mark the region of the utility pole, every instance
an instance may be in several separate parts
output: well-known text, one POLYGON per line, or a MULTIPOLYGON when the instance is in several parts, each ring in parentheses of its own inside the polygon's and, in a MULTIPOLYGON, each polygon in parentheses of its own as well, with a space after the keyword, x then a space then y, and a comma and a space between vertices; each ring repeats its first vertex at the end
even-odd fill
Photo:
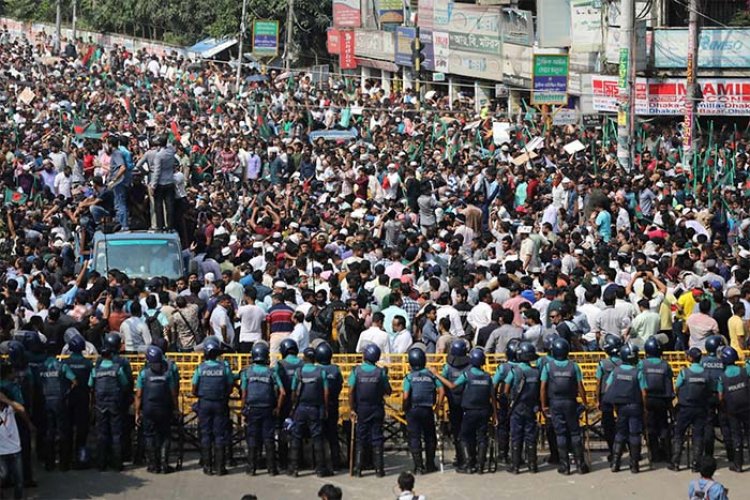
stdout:
POLYGON ((686 69, 686 94, 684 108, 683 139, 683 156, 684 162, 690 169, 695 168, 692 161, 693 138, 696 101, 696 74, 698 58, 698 40, 699 36, 698 19, 698 0, 689 0, 688 35, 688 49, 686 69))
POLYGON ((292 36, 292 32, 294 16, 294 0, 287 0, 287 17, 285 49, 285 70, 288 72, 291 68, 291 50, 293 37, 292 36))
POLYGON ((59 55, 61 50, 61 19, 62 15, 61 8, 61 0, 57 0, 56 5, 56 21, 55 25, 56 33, 56 37, 54 43, 53 48, 55 55, 59 55))
POLYGON ((243 51, 243 45, 246 28, 245 22, 246 16, 246 12, 247 0, 243 0, 242 6, 242 10, 240 26, 239 43, 239 50, 237 63, 236 84, 236 91, 239 95, 240 90, 241 72, 242 67, 243 51))
POLYGON ((632 169, 633 124, 634 84, 633 80, 634 70, 634 28, 635 6, 634 0, 622 0, 621 5, 619 68, 619 78, 618 87, 619 95, 617 153, 618 163, 628 172, 632 169))
POLYGON ((75 45, 77 37, 76 27, 77 21, 77 0, 73 0, 72 3, 72 39, 74 45, 75 45))

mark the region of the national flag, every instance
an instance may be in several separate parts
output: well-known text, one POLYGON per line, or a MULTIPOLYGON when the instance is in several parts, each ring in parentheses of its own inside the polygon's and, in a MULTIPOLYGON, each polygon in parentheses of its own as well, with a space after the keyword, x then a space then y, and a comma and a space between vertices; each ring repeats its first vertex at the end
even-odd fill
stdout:
POLYGON ((260 135, 263 140, 267 140, 272 134, 271 128, 266 122, 264 113, 263 113, 261 108, 256 104, 255 106, 256 122, 258 127, 258 131, 260 135))
POLYGON ((11 203, 20 205, 26 203, 28 196, 20 191, 14 190, 10 188, 5 189, 4 199, 6 203, 11 203))
POLYGON ((95 47, 94 45, 90 45, 87 50, 82 59, 82 62, 86 67, 90 67, 90 62, 92 62, 92 58, 95 52, 95 47))
POLYGON ((176 121, 173 120, 171 123, 171 130, 174 137, 177 141, 181 141, 181 136, 178 125, 177 125, 176 121))
POLYGON ((129 117, 129 120, 134 123, 135 119, 135 110, 132 104, 129 96, 126 96, 119 99, 129 117))

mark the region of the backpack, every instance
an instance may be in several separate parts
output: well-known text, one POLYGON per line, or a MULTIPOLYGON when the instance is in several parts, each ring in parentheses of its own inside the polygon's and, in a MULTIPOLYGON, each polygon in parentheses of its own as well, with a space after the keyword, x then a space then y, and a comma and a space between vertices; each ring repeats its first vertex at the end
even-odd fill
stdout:
POLYGON ((146 319, 145 321, 150 333, 152 340, 154 339, 163 338, 163 328, 158 318, 161 309, 157 309, 153 316, 149 316, 148 314, 145 314, 146 319))
POLYGON ((715 483, 715 481, 710 480, 706 481, 705 485, 701 488, 699 487, 700 481, 696 479, 692 482, 694 486, 692 495, 689 500, 710 500, 708 492, 715 483))

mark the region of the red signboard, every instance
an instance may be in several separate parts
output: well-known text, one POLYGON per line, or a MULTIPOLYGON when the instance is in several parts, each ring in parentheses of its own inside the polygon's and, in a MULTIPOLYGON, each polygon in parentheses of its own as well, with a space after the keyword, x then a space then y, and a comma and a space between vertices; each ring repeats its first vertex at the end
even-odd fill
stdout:
POLYGON ((361 21, 360 0, 333 0, 332 4, 333 22, 333 26, 340 28, 344 27, 349 28, 359 28, 361 25, 361 21))
POLYGON ((340 37, 341 31, 335 28, 327 28, 327 49, 329 54, 340 54, 340 37))
POLYGON ((357 62, 355 56, 355 35, 353 30, 340 30, 340 65, 341 69, 355 69, 357 66, 357 62))

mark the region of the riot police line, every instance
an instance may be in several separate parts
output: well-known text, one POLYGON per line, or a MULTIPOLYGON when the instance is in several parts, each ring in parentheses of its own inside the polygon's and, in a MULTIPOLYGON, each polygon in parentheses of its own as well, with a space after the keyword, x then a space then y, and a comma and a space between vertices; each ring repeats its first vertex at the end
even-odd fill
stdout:
MULTIPOLYGON (((446 363, 440 371, 427 367, 427 355, 418 345, 407 352, 410 371, 403 380, 403 407, 414 473, 429 473, 444 467, 437 412, 447 397, 449 431, 455 450, 454 466, 458 473, 490 473, 502 462, 510 473, 538 472, 537 444, 542 431, 550 449, 548 461, 562 474, 589 472, 588 413, 595 406, 601 411, 601 426, 612 471, 619 471, 626 451, 631 472, 639 472, 644 442, 649 463, 666 462, 671 470, 679 470, 689 429, 693 454, 687 465, 695 469, 703 456, 714 456, 715 427, 720 427, 730 469, 741 473, 750 417, 750 365, 738 366, 738 354, 717 335, 706 339, 706 354, 693 347, 686 354, 690 364, 679 372, 676 381, 656 339, 645 342, 645 358, 640 361, 637 347, 609 334, 601 342, 608 357, 598 362, 595 401, 588 401, 579 364, 569 358, 570 346, 564 338, 552 336, 546 344, 548 356, 539 356, 533 344, 513 338, 506 349, 507 362, 499 365, 493 375, 485 370, 485 352, 460 339, 452 342, 446 363)), ((135 377, 129 361, 120 355, 121 340, 118 334, 106 335, 99 360, 91 361, 82 355, 86 343, 80 335, 69 338, 67 359, 47 354, 38 335, 30 331, 22 340, 8 343, 9 363, 3 363, 3 392, 12 399, 27 402, 36 434, 36 454, 47 470, 88 467, 92 461, 87 451, 89 421, 95 421, 97 455, 94 464, 100 469, 122 470, 124 461, 133 460, 133 426, 128 421, 129 407, 134 404, 134 423, 143 437, 148 471, 156 473, 171 473, 171 426, 180 419, 178 397, 180 374, 177 366, 157 344, 148 347, 145 366, 135 377)), ((221 356, 221 344, 210 337, 204 344, 204 358, 191 377, 199 431, 201 465, 206 475, 227 474, 227 446, 231 436, 228 399, 239 379, 245 422, 246 472, 253 475, 264 466, 271 476, 284 469, 294 477, 301 471, 303 440, 311 438, 316 475, 325 477, 343 469, 338 433, 339 396, 345 385, 340 367, 332 363, 333 351, 325 341, 300 353, 295 341, 287 339, 280 344, 282 359, 272 367, 269 346, 261 341, 252 346, 252 363, 236 374, 221 356)), ((384 476, 385 398, 392 392, 387 368, 379 365, 381 352, 373 343, 365 348, 363 360, 348 376, 351 437, 348 455, 350 474, 361 476, 368 457, 378 478, 384 476)), ((23 446, 24 478, 32 484, 31 427, 18 420, 23 446)))

